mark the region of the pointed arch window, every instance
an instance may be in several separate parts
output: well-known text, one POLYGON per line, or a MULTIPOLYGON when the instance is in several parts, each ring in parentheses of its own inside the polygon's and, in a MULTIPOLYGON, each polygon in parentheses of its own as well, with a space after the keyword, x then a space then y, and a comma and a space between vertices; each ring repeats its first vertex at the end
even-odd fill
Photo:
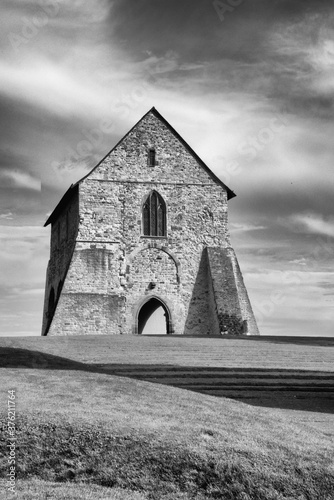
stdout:
POLYGON ((152 191, 146 199, 143 206, 143 232, 144 236, 156 236, 161 237, 166 236, 166 205, 162 197, 155 191, 152 191))

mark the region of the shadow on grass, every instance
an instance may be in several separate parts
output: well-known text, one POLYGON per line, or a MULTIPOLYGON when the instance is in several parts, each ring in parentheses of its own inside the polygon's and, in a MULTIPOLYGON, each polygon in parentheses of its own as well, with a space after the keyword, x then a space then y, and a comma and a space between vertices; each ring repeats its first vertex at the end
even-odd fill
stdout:
MULTIPOLYGON (((213 339, 241 341, 247 340, 247 342, 274 343, 272 344, 287 344, 302 345, 313 346, 330 347, 334 348, 334 337, 314 337, 292 336, 265 336, 261 335, 257 336, 243 335, 183 335, 170 335, 167 337, 172 337, 180 339, 199 339, 203 338, 208 339, 213 339)), ((155 335, 151 335, 150 337, 155 337, 155 335)))
POLYGON ((271 368, 230 368, 151 364, 96 364, 84 363, 51 354, 19 348, 3 347, 0 350, 0 368, 17 368, 59 370, 74 370, 125 377, 179 388, 217 397, 229 397, 255 406, 308 411, 315 411, 325 413, 334 413, 334 373, 315 371, 271 368))
MULTIPOLYGON (((182 340, 189 339, 189 340, 196 339, 219 339, 223 342, 226 340, 241 341, 266 343, 281 344, 287 344, 302 345, 313 346, 330 347, 334 348, 334 337, 314 337, 292 336, 268 336, 261 335, 257 336, 245 335, 178 335, 168 335, 169 339, 171 337, 182 340)), ((150 335, 151 338, 157 335, 150 335)), ((146 338, 146 335, 142 336, 146 338)))
POLYGON ((304 337, 276 336, 247 336, 247 341, 264 342, 278 344, 285 344, 306 345, 331 347, 334 348, 334 337, 304 337))

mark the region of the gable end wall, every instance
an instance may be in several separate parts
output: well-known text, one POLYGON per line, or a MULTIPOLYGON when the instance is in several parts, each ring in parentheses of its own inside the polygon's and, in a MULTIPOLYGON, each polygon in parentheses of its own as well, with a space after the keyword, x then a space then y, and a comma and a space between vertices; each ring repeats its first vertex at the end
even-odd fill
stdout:
MULTIPOLYGON (((112 151, 106 159, 78 184, 77 219, 75 248, 72 240, 63 262, 51 243, 51 252, 49 286, 63 275, 66 267, 66 277, 48 335, 95 334, 131 334, 138 331, 134 322, 141 304, 151 297, 158 297, 165 303, 172 315, 173 333, 194 335, 219 334, 221 325, 217 315, 221 308, 217 301, 219 294, 215 285, 218 264, 211 265, 205 248, 226 249, 230 247, 227 216, 227 190, 212 177, 164 123, 150 112, 112 151), (163 198, 166 204, 167 234, 163 237, 143 237, 142 218, 142 208, 147 195, 155 189, 163 198), (157 164, 153 168, 148 165, 148 152, 150 148, 155 148, 157 164)), ((229 276, 234 279, 233 268, 229 260, 225 265, 229 271, 229 276)), ((239 318, 240 308, 239 303, 236 308, 239 318)), ((234 280, 233 288, 238 291, 234 280)))

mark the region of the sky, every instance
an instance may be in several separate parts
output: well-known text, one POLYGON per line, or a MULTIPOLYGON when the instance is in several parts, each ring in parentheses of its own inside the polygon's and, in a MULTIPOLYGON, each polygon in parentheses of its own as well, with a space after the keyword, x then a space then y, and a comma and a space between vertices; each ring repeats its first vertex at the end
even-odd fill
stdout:
POLYGON ((334 140, 334 3, 329 0, 93 0, 1 0, 0 12, 0 336, 40 335, 46 271, 49 256, 50 228, 42 226, 68 187, 88 172, 153 105, 162 114, 206 163, 237 195, 228 205, 232 246, 236 251, 261 334, 278 335, 334 336, 334 215, 333 192, 334 140))

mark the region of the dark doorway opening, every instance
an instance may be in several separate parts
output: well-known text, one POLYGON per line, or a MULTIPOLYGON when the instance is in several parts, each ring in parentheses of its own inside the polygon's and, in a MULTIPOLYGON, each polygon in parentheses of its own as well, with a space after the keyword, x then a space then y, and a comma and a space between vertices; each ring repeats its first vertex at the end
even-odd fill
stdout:
POLYGON ((169 314, 167 309, 161 301, 155 298, 152 298, 143 305, 139 312, 138 317, 138 334, 149 335, 164 335, 169 333, 169 325, 170 321, 169 314))

